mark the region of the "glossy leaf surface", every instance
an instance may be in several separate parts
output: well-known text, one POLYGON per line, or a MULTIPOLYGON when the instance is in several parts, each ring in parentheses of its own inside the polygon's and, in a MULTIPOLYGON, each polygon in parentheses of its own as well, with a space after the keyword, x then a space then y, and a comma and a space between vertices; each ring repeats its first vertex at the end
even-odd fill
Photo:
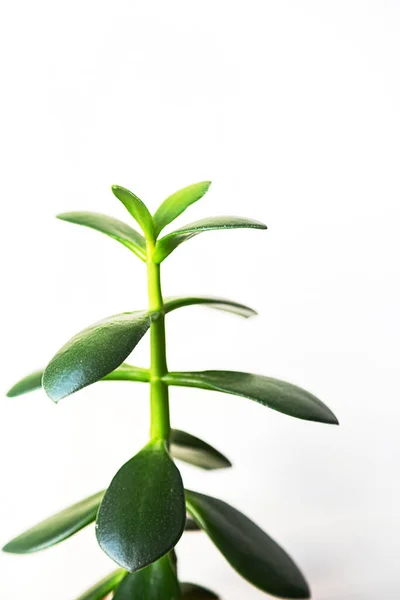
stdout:
POLYGON ((131 572, 144 568, 164 555, 174 547, 184 531, 186 514, 183 486, 179 471, 168 455, 164 442, 156 440, 149 444, 118 471, 105 494, 98 513, 96 531, 98 542, 107 555, 121 566, 131 572))
POLYGON ((247 517, 223 501, 187 490, 186 496, 188 510, 235 570, 248 581, 265 592, 283 598, 308 598, 310 593, 307 583, 299 569, 282 548, 247 517))
POLYGON ((181 586, 182 600, 218 600, 219 598, 215 593, 208 589, 203 587, 196 584, 188 583, 182 583, 181 586))
POLYGON ((222 298, 212 297, 193 296, 189 297, 168 297, 164 299, 165 312, 168 313, 179 308, 194 305, 205 305, 208 307, 232 313, 247 318, 257 315, 256 311, 242 304, 222 298))
POLYGON ((98 213, 86 212, 68 212, 57 215, 57 218, 72 223, 88 227, 101 232, 118 241, 127 247, 132 251, 145 262, 147 256, 145 239, 142 235, 128 225, 121 221, 112 217, 98 213))
POLYGON ((148 239, 153 239, 154 235, 154 226, 153 219, 145 204, 134 193, 123 187, 117 185, 113 185, 112 190, 114 194, 124 205, 133 218, 135 219, 145 234, 148 239))
POLYGON ((217 450, 202 440, 192 435, 180 430, 172 429, 170 436, 170 452, 173 457, 188 463, 208 470, 224 468, 233 466, 229 460, 217 450))
POLYGON ((259 375, 229 371, 205 371, 201 372, 192 372, 170 373, 164 379, 168 384, 193 387, 228 393, 248 398, 272 409, 291 416, 302 419, 330 424, 338 424, 337 419, 330 409, 312 394, 294 385, 275 379, 259 375))
POLYGON ((7 393, 7 397, 15 397, 35 390, 42 387, 42 380, 43 370, 39 370, 26 376, 13 385, 7 393))
POLYGON ((134 573, 130 574, 124 579, 114 595, 114 600, 181 600, 181 594, 175 570, 168 555, 167 555, 143 569, 134 573))
POLYGON ((98 508, 105 491, 102 491, 83 500, 41 522, 32 528, 10 541, 2 550, 11 553, 22 554, 36 552, 59 543, 72 535, 95 520, 98 508))
POLYGON ((76 335, 58 351, 46 368, 43 377, 43 387, 50 398, 56 402, 65 397, 103 378, 117 368, 128 356, 149 328, 150 320, 148 314, 142 311, 128 313, 124 313, 107 318, 87 328, 76 335))
POLYGON ((80 596, 77 600, 103 600, 110 592, 114 591, 121 582, 127 575, 126 571, 122 569, 118 569, 104 578, 93 586, 80 596))
POLYGON ((209 181, 204 181, 183 188, 167 198, 159 207, 153 217, 155 225, 155 232, 157 237, 163 228, 174 220, 192 204, 200 199, 208 190, 211 184, 209 181))
POLYGON ((228 216, 220 216, 203 219, 180 228, 168 234, 157 241, 154 257, 155 261, 160 263, 176 248, 184 242, 201 233, 206 231, 236 229, 242 228, 263 229, 267 229, 266 225, 254 220, 240 217, 228 216))

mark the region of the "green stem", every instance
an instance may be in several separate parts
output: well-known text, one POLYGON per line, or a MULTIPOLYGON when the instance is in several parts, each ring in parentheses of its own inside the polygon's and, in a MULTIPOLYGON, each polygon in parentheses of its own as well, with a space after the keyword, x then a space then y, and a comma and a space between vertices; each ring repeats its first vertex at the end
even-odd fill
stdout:
POLYGON ((160 265, 154 262, 152 258, 154 253, 155 242, 151 241, 147 241, 147 249, 148 257, 147 261, 149 310, 152 314, 152 320, 150 328, 150 341, 151 353, 150 376, 151 435, 151 439, 163 439, 168 440, 170 433, 169 398, 168 387, 162 379, 168 372, 166 356, 165 321, 164 305, 161 288, 160 265))

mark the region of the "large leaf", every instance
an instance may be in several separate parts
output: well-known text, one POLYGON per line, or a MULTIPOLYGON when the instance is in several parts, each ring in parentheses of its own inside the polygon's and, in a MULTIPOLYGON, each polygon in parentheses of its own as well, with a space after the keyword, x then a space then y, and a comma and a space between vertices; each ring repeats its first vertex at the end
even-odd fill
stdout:
POLYGON ((267 229, 266 225, 254 220, 240 217, 230 216, 220 216, 218 217, 206 218, 180 228, 168 234, 156 242, 156 249, 153 258, 158 263, 162 262, 177 246, 202 232, 214 230, 223 230, 243 228, 262 229, 267 229))
POLYGON ((118 569, 104 578, 93 586, 80 596, 77 600, 103 600, 110 592, 114 591, 121 582, 127 575, 127 572, 123 569, 118 569))
POLYGON ((163 228, 175 219, 192 204, 200 199, 208 190, 212 182, 206 181, 197 183, 184 188, 169 196, 159 207, 153 217, 155 225, 155 233, 157 237, 163 228))
POLYGON ((337 419, 330 409, 312 394, 292 384, 268 377, 246 373, 229 371, 204 371, 202 372, 172 372, 165 376, 164 381, 170 385, 194 387, 227 393, 248 398, 272 409, 297 418, 331 424, 338 424, 337 419))
POLYGON ((175 570, 171 562, 171 556, 167 555, 143 569, 128 575, 122 582, 114 595, 114 600, 180 600, 181 596, 180 589, 175 570))
POLYGON ((57 218, 72 223, 77 224, 91 228, 101 232, 118 241, 127 247, 132 251, 145 262, 147 257, 145 238, 141 234, 123 222, 111 217, 99 213, 85 212, 68 212, 57 215, 57 218))
POLYGON ((87 328, 76 335, 60 349, 45 369, 43 377, 43 387, 50 398, 56 402, 65 397, 103 378, 117 368, 129 355, 149 328, 150 324, 150 317, 146 312, 142 311, 124 313, 107 318, 87 328))
POLYGON ((299 569, 282 548, 247 517, 223 501, 187 490, 186 495, 188 510, 235 570, 248 581, 263 591, 276 596, 286 598, 308 598, 310 593, 307 583, 299 569))
POLYGON ((241 316, 247 318, 257 315, 256 311, 242 304, 222 298, 197 296, 195 297, 168 297, 164 299, 164 305, 165 313, 168 313, 179 308, 192 305, 205 305, 212 308, 233 313, 241 316))
POLYGON ((170 435, 170 452, 173 457, 202 468, 210 470, 231 467, 230 461, 217 450, 202 440, 192 435, 180 430, 172 429, 170 435))
POLYGON ((3 551, 18 554, 25 554, 39 551, 56 544, 71 536, 95 520, 96 516, 104 491, 98 493, 83 500, 60 512, 41 522, 32 528, 15 538, 3 547, 3 551))
POLYGON ((7 393, 7 397, 13 397, 21 395, 37 389, 42 387, 42 380, 43 370, 39 370, 28 375, 21 379, 11 387, 7 393))
POLYGON ((187 582, 181 584, 181 591, 183 600, 218 600, 219 598, 215 593, 208 589, 193 583, 185 583, 187 582))
POLYGON ((128 211, 139 224, 148 239, 153 239, 154 235, 154 224, 153 219, 145 204, 137 196, 127 189, 117 185, 113 185, 112 190, 114 194, 124 205, 128 211))
POLYGON ((119 470, 113 479, 104 497, 98 513, 96 530, 98 542, 106 554, 126 570, 133 572, 143 568, 160 558, 174 547, 184 531, 186 516, 184 493, 180 473, 170 458, 162 440, 155 440, 149 444, 119 470))

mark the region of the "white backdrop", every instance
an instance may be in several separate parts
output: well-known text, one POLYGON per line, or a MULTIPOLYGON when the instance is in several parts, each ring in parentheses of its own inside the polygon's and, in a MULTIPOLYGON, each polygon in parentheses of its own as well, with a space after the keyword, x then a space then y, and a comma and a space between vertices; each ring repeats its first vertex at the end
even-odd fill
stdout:
MULTIPOLYGON (((146 306, 145 266, 123 247, 98 233, 54 220, 55 213, 71 210, 92 210, 130 219, 108 188, 113 182, 130 188, 154 209, 163 198, 183 186, 206 178, 214 181, 209 194, 179 219, 178 225, 215 214, 238 214, 267 222, 268 232, 242 231, 204 234, 182 246, 164 264, 164 293, 223 295, 258 308, 261 316, 248 321, 199 307, 185 308, 168 317, 169 364, 172 369, 232 369, 256 372, 288 380, 314 392, 334 410, 342 423, 339 428, 294 420, 242 399, 205 391, 172 389, 172 423, 206 439, 233 459, 234 469, 210 474, 182 466, 186 486, 223 498, 245 512, 288 549, 311 583, 314 600, 398 598, 400 514, 399 447, 399 276, 400 3, 394 1, 177 1, 136 2, 132 0, 51 2, 23 0, 1 4, 0 35, 3 90, 1 96, 2 279, 3 284, 1 389, 5 392, 21 376, 44 365, 70 336, 103 316, 146 306)), ((2 543, 52 513, 106 486, 119 466, 141 448, 147 439, 148 415, 147 389, 141 384, 109 383, 95 385, 55 405, 41 392, 1 401, 1 460, 0 531, 2 543)), ((71 600, 114 567, 97 546, 92 526, 63 544, 33 556, 1 555, 0 596, 12 600, 71 600)), ((225 600, 261 599, 264 595, 241 581, 204 535, 191 534, 179 544, 182 577, 215 588, 225 600)), ((130 362, 146 366, 149 342, 143 341, 130 362)))

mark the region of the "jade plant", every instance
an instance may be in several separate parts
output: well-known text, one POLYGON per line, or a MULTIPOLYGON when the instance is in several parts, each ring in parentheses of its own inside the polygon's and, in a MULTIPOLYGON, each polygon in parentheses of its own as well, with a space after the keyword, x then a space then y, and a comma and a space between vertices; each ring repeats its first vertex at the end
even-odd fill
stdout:
POLYGON ((101 548, 120 567, 80 596, 80 600, 101 600, 112 595, 113 600, 166 600, 219 598, 215 593, 199 585, 179 581, 175 547, 185 531, 203 530, 235 570, 252 585, 269 594, 285 598, 308 598, 310 591, 303 574, 284 550, 245 515, 223 501, 185 488, 175 458, 207 470, 231 467, 230 461, 211 445, 189 433, 170 428, 169 393, 172 386, 194 387, 237 395, 296 418, 330 424, 338 424, 335 415, 315 396, 294 385, 273 378, 241 372, 215 370, 182 372, 170 372, 167 367, 165 319, 171 311, 190 305, 205 305, 247 318, 256 315, 254 310, 239 303, 220 298, 199 296, 164 298, 162 294, 160 268, 163 261, 182 243, 205 231, 241 228, 266 229, 266 225, 254 220, 233 216, 208 218, 189 224, 159 237, 164 228, 207 192, 210 182, 201 182, 182 189, 166 199, 152 216, 145 204, 129 190, 119 186, 112 186, 113 192, 141 228, 142 233, 114 218, 91 212, 71 212, 58 215, 61 220, 95 229, 113 238, 131 250, 147 266, 148 308, 107 317, 78 333, 57 352, 45 369, 27 376, 13 386, 7 396, 15 396, 43 387, 48 396, 56 403, 67 396, 101 380, 125 380, 148 383, 150 390, 150 439, 146 446, 120 468, 105 491, 101 491, 56 514, 13 539, 3 548, 7 552, 21 554, 36 552, 61 542, 94 521, 97 540, 101 548), (150 335, 150 368, 142 368, 124 362, 148 330, 150 335))

